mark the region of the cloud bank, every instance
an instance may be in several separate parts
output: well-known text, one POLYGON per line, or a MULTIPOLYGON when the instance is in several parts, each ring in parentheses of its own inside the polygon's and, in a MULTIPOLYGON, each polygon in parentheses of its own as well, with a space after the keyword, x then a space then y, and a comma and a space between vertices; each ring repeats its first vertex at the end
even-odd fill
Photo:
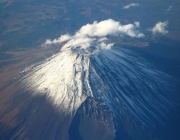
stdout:
POLYGON ((123 7, 123 9, 129 9, 131 7, 136 7, 140 5, 137 3, 131 3, 123 7))
POLYGON ((168 25, 168 21, 164 21, 166 22, 159 22, 152 28, 149 30, 154 34, 166 34, 169 32, 165 29, 168 25))
POLYGON ((45 45, 55 44, 64 42, 63 48, 82 47, 80 48, 86 49, 90 47, 91 46, 99 46, 99 48, 106 49, 110 49, 113 45, 113 43, 108 43, 108 39, 105 37, 109 35, 114 36, 121 35, 125 35, 129 36, 133 38, 140 38, 144 37, 144 34, 139 31, 138 28, 140 27, 140 23, 138 22, 136 22, 133 24, 122 25, 120 22, 115 21, 111 19, 110 19, 99 22, 95 21, 91 24, 87 24, 83 26, 73 35, 72 36, 68 34, 63 35, 56 39, 52 40, 48 39, 47 41, 46 39, 45 45))

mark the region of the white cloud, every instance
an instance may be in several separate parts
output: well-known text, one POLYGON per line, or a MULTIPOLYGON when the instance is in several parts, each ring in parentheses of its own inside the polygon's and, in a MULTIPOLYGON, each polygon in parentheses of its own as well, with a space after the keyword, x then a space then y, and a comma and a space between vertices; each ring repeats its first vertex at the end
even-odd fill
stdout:
POLYGON ((120 34, 121 35, 125 35, 129 36, 133 38, 140 38, 144 37, 144 34, 139 31, 138 28, 140 27, 140 23, 138 22, 133 23, 135 24, 129 24, 125 25, 119 24, 121 23, 110 19, 99 22, 95 21, 91 24, 87 24, 83 26, 72 36, 67 34, 61 36, 57 39, 52 40, 48 39, 45 43, 45 45, 51 44, 55 44, 65 42, 65 43, 62 49, 65 49, 73 47, 80 47, 83 49, 85 49, 95 44, 101 48, 106 49, 108 49, 112 47, 113 45, 112 43, 108 44, 107 41, 108 43, 106 36, 109 35, 115 36, 120 34))
POLYGON ((165 11, 170 11, 173 7, 174 6, 169 6, 169 8, 165 11))
POLYGON ((140 5, 137 3, 131 3, 123 7, 123 9, 129 9, 131 7, 136 7, 140 5))
POLYGON ((159 22, 152 28, 149 30, 154 34, 158 34, 156 33, 161 34, 166 34, 169 32, 165 29, 168 25, 168 21, 164 21, 166 22, 159 22))
POLYGON ((100 39, 99 37, 98 42, 103 42, 109 40, 105 37, 101 38, 100 39))
POLYGON ((52 44, 61 43, 70 39, 71 39, 71 36, 67 34, 65 35, 63 35, 57 39, 55 39, 52 41, 49 39, 46 40, 45 44, 52 44))
POLYGON ((135 26, 140 27, 140 22, 135 21, 134 24, 135 26))

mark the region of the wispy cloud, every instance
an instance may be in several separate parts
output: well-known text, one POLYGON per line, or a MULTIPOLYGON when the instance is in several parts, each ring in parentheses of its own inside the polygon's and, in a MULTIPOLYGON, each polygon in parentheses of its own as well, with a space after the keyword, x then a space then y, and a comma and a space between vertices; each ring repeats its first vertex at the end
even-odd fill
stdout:
POLYGON ((153 34, 167 34, 168 32, 166 29, 168 25, 168 21, 164 21, 166 22, 158 22, 153 28, 149 29, 153 34))
POLYGON ((123 7, 123 9, 129 9, 131 7, 136 7, 140 5, 137 3, 131 3, 123 7))
POLYGON ((173 7, 174 6, 169 6, 169 8, 165 11, 170 11, 173 7))
POLYGON ((111 48, 112 45, 113 47, 113 43, 106 43, 108 42, 106 36, 110 35, 115 36, 120 34, 121 35, 125 35, 129 36, 133 38, 140 38, 144 37, 144 34, 139 31, 138 28, 140 27, 140 23, 138 22, 136 22, 133 24, 122 25, 120 22, 115 21, 111 19, 110 19, 99 22, 95 21, 91 24, 87 24, 83 26, 73 35, 72 36, 68 34, 60 36, 58 39, 50 40, 51 39, 46 40, 45 45, 51 44, 55 44, 65 42, 64 47, 63 45, 64 48, 75 47, 79 47, 79 46, 84 49, 85 49, 95 44, 97 45, 95 46, 99 45, 100 48, 107 49, 111 48))

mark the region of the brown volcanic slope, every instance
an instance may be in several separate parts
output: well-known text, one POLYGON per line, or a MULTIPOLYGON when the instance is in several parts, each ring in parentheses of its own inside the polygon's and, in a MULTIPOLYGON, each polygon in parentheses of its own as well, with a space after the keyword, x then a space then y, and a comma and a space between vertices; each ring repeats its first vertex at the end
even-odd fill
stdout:
POLYGON ((78 139, 81 140, 81 139, 88 140, 110 140, 114 139, 114 130, 113 125, 111 121, 111 115, 106 107, 97 102, 94 98, 90 97, 86 99, 86 100, 79 108, 75 116, 72 121, 69 131, 69 139, 72 140, 78 139))
MULTIPOLYGON (((17 82, 15 78, 22 70, 33 62, 44 56, 44 50, 48 50, 44 48, 43 52, 41 49, 30 50, 26 50, 20 49, 22 50, 11 51, 5 52, 4 55, 7 55, 11 57, 5 60, 1 60, 0 63, 1 67, 0 76, 0 133, 0 138, 3 138, 5 131, 5 133, 12 129, 16 128, 21 122, 17 121, 17 116, 19 112, 20 109, 19 109, 23 104, 19 102, 19 104, 18 105, 14 105, 14 100, 18 94, 16 93, 20 87, 16 86, 17 82)), ((20 137, 24 135, 24 133, 16 132, 20 134, 21 134, 20 137)))
POLYGON ((96 139, 109 140, 114 138, 114 132, 110 114, 106 108, 98 103, 92 98, 88 98, 79 110, 77 114, 73 120, 73 115, 68 115, 57 111, 59 110, 50 103, 43 97, 38 96, 34 97, 28 93, 24 93, 21 89, 18 79, 18 74, 25 68, 35 62, 43 59, 45 55, 51 54, 52 49, 46 48, 40 49, 22 50, 18 50, 14 52, 10 51, 5 53, 5 55, 10 55, 10 57, 0 62, 1 66, 0 81, 0 139, 51 139, 60 139, 62 140, 73 139, 71 134, 72 132, 77 131, 83 138, 88 140, 90 135, 94 140, 96 139), (79 124, 77 124, 76 119, 80 120, 79 124))

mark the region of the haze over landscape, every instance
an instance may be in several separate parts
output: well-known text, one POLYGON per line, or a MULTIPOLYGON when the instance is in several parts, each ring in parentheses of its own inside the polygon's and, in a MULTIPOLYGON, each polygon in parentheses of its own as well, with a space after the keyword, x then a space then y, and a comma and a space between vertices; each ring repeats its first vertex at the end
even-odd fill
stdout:
POLYGON ((67 140, 155 140, 180 140, 180 119, 180 72, 180 27, 179 10, 180 2, 176 0, 167 1, 159 0, 148 0, 144 1, 140 0, 133 1, 129 0, 106 0, 102 1, 96 0, 68 0, 70 1, 60 0, 45 1, 39 0, 0 0, 0 115, 0 139, 5 140, 13 139, 46 140, 54 139, 67 140))

